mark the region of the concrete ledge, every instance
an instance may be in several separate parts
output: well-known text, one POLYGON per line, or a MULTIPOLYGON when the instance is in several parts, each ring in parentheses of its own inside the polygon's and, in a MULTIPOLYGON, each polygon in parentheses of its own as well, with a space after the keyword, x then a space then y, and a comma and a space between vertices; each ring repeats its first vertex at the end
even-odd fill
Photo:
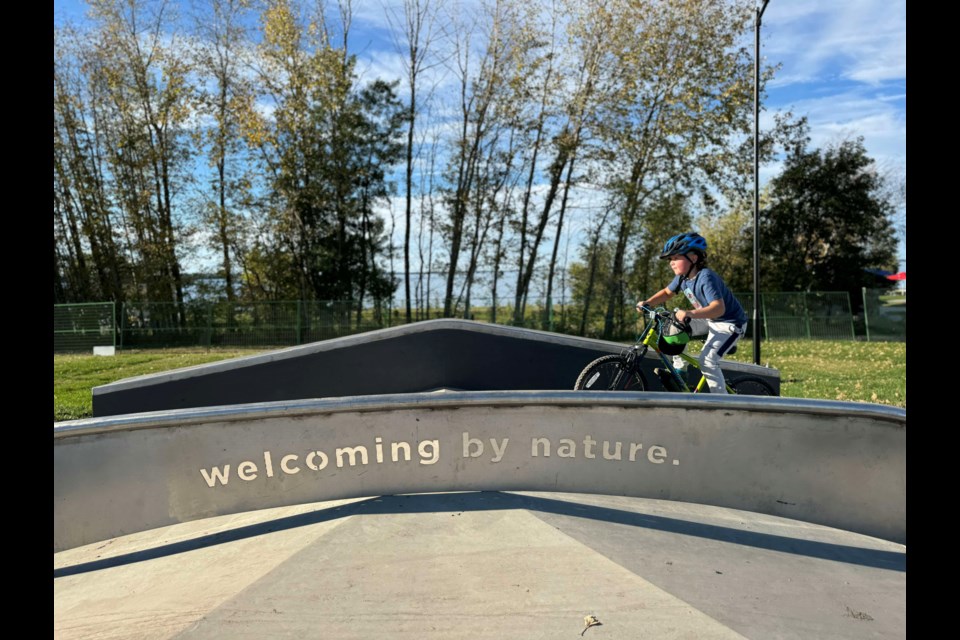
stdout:
POLYGON ((54 426, 54 549, 59 550, 147 529, 213 516, 302 503, 366 496, 447 491, 559 491, 655 498, 727 507, 807 521, 905 543, 905 411, 877 405, 785 399, 667 394, 544 392, 449 392, 279 403, 173 411, 59 423, 54 426))

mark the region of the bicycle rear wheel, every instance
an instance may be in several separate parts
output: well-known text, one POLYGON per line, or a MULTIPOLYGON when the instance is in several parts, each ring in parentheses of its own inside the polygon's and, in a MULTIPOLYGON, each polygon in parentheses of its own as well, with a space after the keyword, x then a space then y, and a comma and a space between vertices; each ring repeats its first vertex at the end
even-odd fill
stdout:
POLYGON ((737 395, 766 396, 775 396, 774 392, 772 388, 768 383, 757 377, 742 377, 730 383, 730 387, 734 390, 737 395))
POLYGON ((611 390, 644 391, 649 387, 642 373, 636 368, 632 371, 627 370, 627 359, 619 355, 607 355, 599 358, 588 364, 580 374, 575 383, 574 390, 602 391, 611 390))

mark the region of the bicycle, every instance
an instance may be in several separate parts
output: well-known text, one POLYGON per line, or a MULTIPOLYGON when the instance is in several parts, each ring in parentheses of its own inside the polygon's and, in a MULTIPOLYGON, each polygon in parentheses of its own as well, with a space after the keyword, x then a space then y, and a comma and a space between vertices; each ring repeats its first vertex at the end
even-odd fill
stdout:
MULTIPOLYGON (((664 367, 654 369, 662 384, 669 391, 695 393, 710 393, 702 372, 695 386, 690 386, 684 376, 677 371, 668 357, 661 349, 661 339, 666 323, 671 323, 683 331, 687 328, 662 307, 653 308, 641 307, 650 315, 635 344, 618 354, 605 355, 589 363, 582 371, 575 382, 574 390, 602 391, 606 390, 647 391, 650 387, 640 365, 649 349, 654 349, 664 367)), ((727 393, 741 395, 775 396, 772 386, 758 376, 740 376, 726 385, 727 393)), ((691 367, 700 372, 699 360, 681 351, 677 355, 691 367)))

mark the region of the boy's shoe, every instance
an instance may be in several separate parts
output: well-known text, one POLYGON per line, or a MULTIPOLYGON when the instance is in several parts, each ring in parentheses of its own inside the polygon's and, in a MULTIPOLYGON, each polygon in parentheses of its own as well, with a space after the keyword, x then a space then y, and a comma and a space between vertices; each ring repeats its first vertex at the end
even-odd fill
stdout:
POLYGON ((663 369, 655 368, 653 372, 657 375, 665 389, 672 392, 677 392, 681 390, 672 373, 663 369))

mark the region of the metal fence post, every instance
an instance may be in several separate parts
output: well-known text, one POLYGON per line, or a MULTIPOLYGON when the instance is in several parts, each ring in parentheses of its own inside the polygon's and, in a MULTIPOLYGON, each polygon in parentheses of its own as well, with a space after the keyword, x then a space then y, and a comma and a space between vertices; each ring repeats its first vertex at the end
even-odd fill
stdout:
POLYGON ((846 299, 847 307, 850 311, 851 335, 851 339, 856 341, 855 328, 852 311, 852 306, 848 290, 847 292, 844 292, 846 299))
POLYGON ((865 328, 866 334, 866 339, 869 343, 870 339, 869 320, 868 315, 867 292, 866 287, 862 287, 862 291, 863 309, 865 328))
POLYGON ((805 320, 806 334, 807 339, 811 339, 810 317, 809 308, 807 303, 807 299, 809 295, 809 292, 803 292, 804 319, 805 320))
POLYGON ((121 351, 123 350, 124 338, 126 315, 126 303, 125 301, 121 303, 120 342, 120 347, 121 351))
POLYGON ((298 298, 296 306, 296 324, 295 322, 296 331, 295 335, 296 345, 301 345, 301 315, 302 307, 301 305, 302 301, 298 298))
MULTIPOLYGON (((767 326, 767 314, 765 306, 765 299, 763 294, 759 295, 762 318, 763 332, 767 333, 767 337, 769 340, 769 330, 767 326)), ((755 339, 759 339, 758 335, 755 339)))

